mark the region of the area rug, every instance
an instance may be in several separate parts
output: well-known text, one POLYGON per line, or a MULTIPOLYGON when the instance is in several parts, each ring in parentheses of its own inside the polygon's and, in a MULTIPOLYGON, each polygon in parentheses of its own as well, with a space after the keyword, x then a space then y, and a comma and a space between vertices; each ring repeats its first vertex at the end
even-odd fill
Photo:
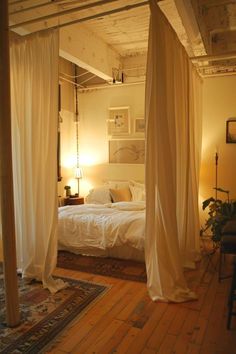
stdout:
POLYGON ((15 328, 7 328, 5 321, 5 304, 3 276, 1 273, 0 278, 0 353, 6 354, 15 353, 26 353, 33 354, 40 353, 42 349, 50 346, 51 342, 68 324, 87 310, 108 288, 102 285, 94 283, 66 278, 60 278, 68 283, 69 286, 55 294, 51 294, 47 289, 43 289, 41 283, 34 281, 28 281, 19 277, 20 312, 21 316, 21 322, 19 326, 15 328))
POLYGON ((87 256, 78 255, 65 251, 58 251, 58 257, 57 266, 63 268, 81 271, 81 272, 85 272, 123 279, 133 281, 146 282, 146 272, 145 263, 130 260, 126 260, 114 258, 106 258, 87 256))

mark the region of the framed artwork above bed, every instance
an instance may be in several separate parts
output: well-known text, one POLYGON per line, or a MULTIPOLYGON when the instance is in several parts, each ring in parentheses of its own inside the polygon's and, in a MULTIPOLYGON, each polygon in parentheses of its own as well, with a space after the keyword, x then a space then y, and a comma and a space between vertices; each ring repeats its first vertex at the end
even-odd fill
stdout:
POLYGON ((109 117, 107 121, 108 135, 113 136, 117 136, 128 135, 130 132, 130 118, 129 107, 112 107, 110 108, 109 109, 109 117))
POLYGON ((145 140, 110 140, 109 143, 109 163, 118 163, 139 164, 144 164, 145 152, 145 140))

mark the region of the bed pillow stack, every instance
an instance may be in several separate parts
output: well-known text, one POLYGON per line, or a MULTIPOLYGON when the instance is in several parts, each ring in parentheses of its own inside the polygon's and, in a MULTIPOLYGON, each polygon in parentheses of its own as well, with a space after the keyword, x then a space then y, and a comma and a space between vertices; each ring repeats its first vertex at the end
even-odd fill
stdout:
POLYGON ((93 204, 104 204, 113 202, 132 201, 145 201, 145 184, 134 181, 107 181, 103 186, 95 188, 90 190, 89 194, 86 198, 86 203, 93 204))

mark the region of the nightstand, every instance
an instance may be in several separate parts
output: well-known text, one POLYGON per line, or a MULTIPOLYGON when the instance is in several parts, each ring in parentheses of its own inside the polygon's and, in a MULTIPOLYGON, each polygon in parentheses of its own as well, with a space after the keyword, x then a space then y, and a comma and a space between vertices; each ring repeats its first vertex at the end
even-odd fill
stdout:
POLYGON ((68 198, 64 198, 64 205, 77 205, 84 204, 84 198, 82 197, 66 197, 68 198))

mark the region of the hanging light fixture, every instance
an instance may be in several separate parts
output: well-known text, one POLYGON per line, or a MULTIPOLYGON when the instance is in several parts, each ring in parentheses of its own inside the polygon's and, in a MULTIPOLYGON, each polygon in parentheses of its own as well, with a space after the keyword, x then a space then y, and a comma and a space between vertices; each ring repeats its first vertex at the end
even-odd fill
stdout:
POLYGON ((78 186, 78 196, 80 195, 79 186, 80 180, 82 177, 82 169, 80 168, 79 161, 79 119, 78 104, 78 100, 77 83, 77 79, 76 64, 75 66, 75 115, 76 133, 76 161, 75 176, 76 180, 77 178, 78 186))

